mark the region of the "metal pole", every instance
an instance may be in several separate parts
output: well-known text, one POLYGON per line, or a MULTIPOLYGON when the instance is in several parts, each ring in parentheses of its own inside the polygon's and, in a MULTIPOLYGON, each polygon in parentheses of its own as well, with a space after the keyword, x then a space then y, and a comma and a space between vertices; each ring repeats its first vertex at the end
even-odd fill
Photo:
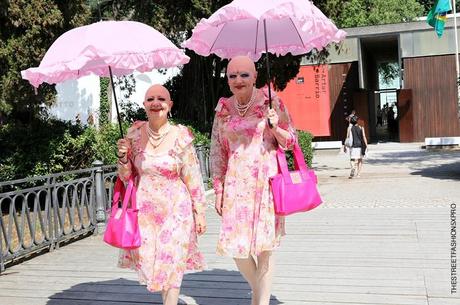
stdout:
POLYGON ((53 215, 52 218, 53 231, 53 235, 51 238, 51 245, 52 249, 59 249, 60 245, 59 243, 60 241, 61 236, 60 229, 60 220, 59 222, 60 214, 58 194, 58 189, 60 189, 56 187, 52 187, 55 185, 55 178, 51 178, 50 181, 52 193, 51 206, 53 215))
POLYGON ((265 45, 265 49, 266 51, 265 56, 266 60, 267 76, 267 81, 269 97, 269 103, 271 109, 272 107, 271 88, 270 84, 271 78, 270 67, 269 62, 268 49, 267 30, 266 26, 266 22, 265 18, 263 22, 264 24, 264 29, 265 45))
POLYGON ((109 68, 110 80, 113 93, 114 99, 117 115, 121 138, 124 138, 121 122, 121 118, 118 106, 114 83, 113 80, 113 76, 112 71, 110 65, 109 68))
POLYGON ((456 6, 456 0, 452 0, 453 4, 454 24, 455 47, 456 72, 456 76, 457 96, 458 116, 460 119, 460 89, 459 85, 460 75, 459 52, 458 39, 457 25, 456 6))
POLYGON ((102 234, 105 230, 105 223, 106 219, 105 208, 105 199, 106 197, 103 192, 105 192, 104 188, 103 173, 103 162, 97 160, 91 164, 96 168, 94 177, 95 195, 96 203, 95 201, 96 213, 96 234, 102 234))
MULTIPOLYGON (((2 218, 0 218, 0 275, 4 270, 4 266, 3 249, 3 222, 2 218)), ((3 215, 0 210, 0 217, 4 217, 3 216, 3 215)))
MULTIPOLYGON (((267 72, 267 80, 269 99, 269 107, 272 108, 271 86, 270 81, 271 83, 271 77, 269 59, 268 47, 267 30, 266 23, 266 19, 264 19, 264 29, 265 47, 266 53, 265 53, 267 72)), ((270 128, 273 128, 273 126, 268 118, 268 124, 270 128)))
POLYGON ((102 21, 101 12, 100 5, 100 1, 99 0, 97 1, 98 11, 99 17, 99 21, 102 21))
POLYGON ((54 233, 56 232, 54 225, 54 222, 58 220, 54 213, 53 194, 53 184, 54 178, 48 177, 46 180, 47 187, 47 191, 46 202, 45 206, 47 206, 47 211, 46 216, 47 218, 49 239, 50 245, 49 250, 50 252, 54 250, 55 246, 55 236, 58 236, 54 233))

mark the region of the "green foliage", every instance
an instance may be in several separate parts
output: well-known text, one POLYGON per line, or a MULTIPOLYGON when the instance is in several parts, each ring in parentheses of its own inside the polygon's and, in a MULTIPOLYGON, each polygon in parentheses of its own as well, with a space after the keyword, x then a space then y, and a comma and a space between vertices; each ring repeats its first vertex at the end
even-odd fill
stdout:
MULTIPOLYGON (((5 124, 0 129, 0 140, 2 147, 0 154, 0 181, 3 181, 78 169, 90 167, 95 160, 100 160, 107 164, 112 164, 116 162, 116 142, 119 136, 118 125, 114 124, 107 124, 98 131, 93 127, 84 127, 78 124, 51 119, 36 120, 31 124, 5 124)), ((125 124, 125 131, 129 125, 125 124)))
POLYGON ((138 120, 145 121, 147 120, 147 116, 145 110, 134 103, 129 101, 124 101, 120 103, 120 108, 122 121, 126 122, 130 124, 138 120))
MULTIPOLYGON (((117 160, 116 153, 116 143, 120 137, 118 124, 107 124, 98 131, 93 128, 87 128, 88 133, 95 132, 95 140, 93 144, 94 150, 94 154, 88 161, 88 163, 93 162, 96 160, 101 160, 105 164, 115 164, 117 160)), ((125 135, 129 125, 125 121, 122 125, 122 127, 125 135)))
POLYGON ((321 1, 315 1, 315 4, 319 6, 328 17, 334 20, 337 26, 341 28, 375 25, 393 23, 412 21, 417 17, 423 16, 424 12, 424 6, 419 1, 413 0, 345 0, 325 0, 321 1))
POLYGON ((307 132, 303 131, 298 131, 298 136, 299 146, 300 146, 303 153, 306 161, 309 167, 313 166, 312 165, 313 155, 313 150, 312 143, 313 135, 307 132))
POLYGON ((392 81, 398 77, 400 72, 398 64, 399 63, 393 62, 390 63, 386 62, 384 63, 380 63, 378 66, 379 75, 381 75, 383 81, 387 84, 391 84, 392 81))
MULTIPOLYGON (((416 2, 418 2, 423 5, 424 9, 424 11, 423 15, 427 15, 428 13, 434 5, 435 1, 436 0, 419 0, 416 2)), ((456 3, 456 11, 459 12, 460 12, 460 3, 458 0, 456 3)))
MULTIPOLYGON (((312 144, 313 135, 307 132, 298 130, 297 132, 298 142, 304 156, 304 158, 308 166, 311 168, 312 164, 313 156, 313 150, 311 142, 312 144)), ((292 151, 289 151, 285 154, 287 155, 288 165, 290 169, 294 169, 293 156, 292 151)))
POLYGON ((109 110, 110 108, 108 96, 108 88, 110 84, 110 82, 109 78, 100 77, 100 99, 99 118, 99 122, 100 126, 104 126, 108 123, 109 119, 109 110))
MULTIPOLYGON (((28 176, 39 175, 50 172, 60 172, 65 166, 62 162, 64 157, 63 153, 66 146, 65 142, 79 135, 82 131, 80 126, 58 121, 38 121, 38 120, 29 125, 17 123, 3 125, 0 131, 0 137, 2 144, 2 149, 0 153, 0 180, 3 181, 28 176)), ((68 156, 75 159, 78 156, 68 156)))
POLYGON ((83 0, 69 1, 31 0, 12 0, 8 1, 1 1, 0 12, 0 116, 6 117, 10 120, 19 120, 26 123, 32 120, 39 115, 41 104, 49 105, 54 102, 54 93, 53 86, 47 85, 41 85, 36 96, 31 85, 21 78, 20 72, 30 67, 38 66, 46 51, 59 35, 72 28, 85 24, 90 15, 89 8, 83 0))

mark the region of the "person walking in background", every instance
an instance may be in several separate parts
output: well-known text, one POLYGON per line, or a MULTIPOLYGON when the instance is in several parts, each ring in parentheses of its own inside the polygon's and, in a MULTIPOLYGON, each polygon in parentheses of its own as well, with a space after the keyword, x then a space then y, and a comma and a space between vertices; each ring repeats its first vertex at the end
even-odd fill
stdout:
POLYGON ((388 103, 385 103, 382 110, 382 117, 383 125, 386 126, 387 126, 388 122, 388 103))
POLYGON ((383 110, 382 110, 380 105, 378 105, 377 108, 377 122, 376 126, 377 128, 380 124, 381 128, 383 125, 383 110))
POLYGON ((296 140, 296 134, 286 108, 275 95, 272 100, 274 108, 270 109, 267 93, 254 87, 257 75, 254 63, 249 57, 240 56, 232 59, 227 66, 228 84, 233 95, 229 98, 221 98, 217 104, 215 117, 213 125, 210 158, 213 181, 216 198, 215 207, 222 220, 217 249, 217 254, 233 258, 239 270, 252 289, 252 305, 268 305, 270 301, 272 280, 274 269, 274 259, 271 252, 279 246, 281 236, 284 234, 284 218, 275 215, 273 198, 268 179, 278 173, 276 154, 278 148, 291 149, 296 140), (267 122, 267 117, 271 123, 271 128, 267 122))
POLYGON ((387 127, 390 139, 394 139, 395 135, 395 123, 396 125, 395 117, 395 113, 393 109, 393 105, 392 105, 388 108, 387 119, 388 124, 387 127))
POLYGON ((172 125, 167 118, 173 104, 167 89, 160 85, 154 85, 148 89, 145 95, 144 106, 149 121, 137 121, 128 130, 126 138, 118 140, 118 172, 121 179, 125 181, 132 175, 136 175, 138 215, 139 227, 142 240, 140 248, 133 250, 122 250, 119 259, 119 267, 137 269, 140 282, 147 285, 149 291, 161 291, 164 305, 177 305, 181 283, 185 270, 202 270, 204 266, 203 256, 197 249, 197 236, 206 232, 205 210, 206 204, 204 187, 197 157, 193 144, 193 136, 187 127, 180 125, 172 125))
MULTIPOLYGON (((356 111, 355 110, 351 110, 353 111, 348 115, 345 118, 345 119, 348 124, 348 128, 352 126, 350 121, 352 117, 356 115, 356 111)), ((344 140, 343 151, 345 153, 347 153, 348 149, 350 149, 350 146, 347 146, 348 142, 347 140, 348 138, 348 132, 347 135, 345 142, 344 140)))
POLYGON ((352 138, 352 144, 350 150, 350 156, 351 170, 349 178, 351 179, 355 177, 359 178, 361 173, 363 164, 363 158, 366 153, 367 145, 367 141, 365 133, 364 128, 358 124, 358 117, 355 115, 351 117, 350 122, 352 126, 348 127, 347 134, 347 138, 352 138))

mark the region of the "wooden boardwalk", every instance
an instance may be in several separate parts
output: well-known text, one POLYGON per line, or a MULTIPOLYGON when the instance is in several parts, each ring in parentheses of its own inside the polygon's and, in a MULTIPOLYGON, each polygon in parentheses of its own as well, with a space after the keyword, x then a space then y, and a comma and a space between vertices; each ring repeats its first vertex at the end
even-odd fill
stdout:
MULTIPOLYGON (((407 167, 394 168, 384 177, 378 175, 351 181, 345 178, 347 164, 337 161, 336 156, 320 156, 316 159, 325 204, 317 210, 287 218, 287 233, 276 256, 277 265, 271 304, 308 305, 460 305, 460 294, 450 294, 450 205, 455 200, 460 208, 459 180, 452 179, 442 179, 406 174, 407 167), (360 192, 350 192, 350 186, 360 189, 360 192), (374 188, 381 190, 380 195, 375 195, 374 188), (428 207, 424 202, 438 203, 428 207), (395 192, 400 195, 394 197, 400 201, 391 199, 395 192), (412 185, 413 189, 409 191, 405 185, 412 185), (406 198, 406 192, 412 193, 412 197, 406 198), (349 202, 363 203, 353 206, 349 202)), ((0 305, 136 305, 161 304, 160 295, 150 293, 138 283, 134 271, 116 268, 116 250, 104 244, 97 235, 76 242, 8 269, 0 277, 0 305)), ((219 220, 209 208, 209 231, 200 241, 200 246, 205 255, 208 267, 205 271, 187 274, 184 279, 181 297, 182 304, 218 305, 250 305, 249 288, 237 271, 231 259, 215 256, 215 249, 219 220)), ((375 163, 367 168, 389 168, 387 164, 375 163)), ((460 161, 460 155, 455 155, 455 161, 460 161)))

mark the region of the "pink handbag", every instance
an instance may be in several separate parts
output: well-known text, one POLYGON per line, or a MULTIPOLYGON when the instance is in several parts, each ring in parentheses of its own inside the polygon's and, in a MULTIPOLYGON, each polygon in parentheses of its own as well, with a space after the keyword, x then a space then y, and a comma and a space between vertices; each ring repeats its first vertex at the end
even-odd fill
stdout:
POLYGON ((136 188, 133 177, 130 177, 126 190, 120 178, 117 178, 114 188, 113 203, 112 205, 110 218, 108 222, 104 236, 104 241, 108 244, 115 247, 125 249, 134 249, 140 247, 141 241, 138 223, 138 210, 136 204, 136 188), (122 207, 119 207, 119 201, 123 197, 122 207), (130 202, 131 206, 127 207, 130 202))
POLYGON ((273 195, 276 214, 284 216, 299 212, 305 212, 317 207, 322 203, 322 200, 316 186, 317 182, 317 178, 313 170, 307 168, 301 149, 296 142, 293 150, 295 170, 290 172, 288 169, 285 153, 282 149, 278 148, 277 153, 277 160, 280 173, 275 176, 270 178, 270 183, 273 195))

